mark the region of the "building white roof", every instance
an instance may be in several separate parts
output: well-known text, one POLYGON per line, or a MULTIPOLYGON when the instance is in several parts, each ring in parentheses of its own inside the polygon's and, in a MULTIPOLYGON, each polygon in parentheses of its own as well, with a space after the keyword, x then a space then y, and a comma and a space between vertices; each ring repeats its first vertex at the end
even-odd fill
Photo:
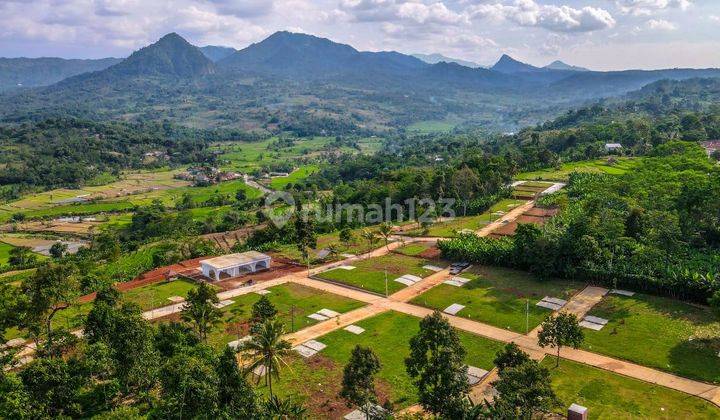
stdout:
POLYGON ((622 145, 619 143, 606 143, 606 148, 622 148, 622 145))
POLYGON ((271 257, 265 254, 255 251, 247 251, 247 252, 224 255, 222 256, 200 261, 200 265, 208 265, 215 269, 225 269, 244 265, 265 260, 271 259, 271 257))

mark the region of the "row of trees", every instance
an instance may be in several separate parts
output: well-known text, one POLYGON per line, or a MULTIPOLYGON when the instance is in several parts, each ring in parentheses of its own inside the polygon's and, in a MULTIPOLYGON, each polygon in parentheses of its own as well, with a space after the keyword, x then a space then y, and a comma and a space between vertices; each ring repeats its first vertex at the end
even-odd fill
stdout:
POLYGON ((702 302, 720 288, 720 261, 718 251, 720 247, 720 169, 709 162, 703 150, 696 145, 685 142, 671 142, 659 147, 632 170, 623 176, 592 174, 572 174, 567 189, 567 199, 561 213, 541 228, 531 225, 519 225, 514 237, 498 240, 467 235, 438 244, 446 257, 514 267, 529 270, 543 277, 553 276, 569 278, 583 277, 613 287, 618 286, 702 302))

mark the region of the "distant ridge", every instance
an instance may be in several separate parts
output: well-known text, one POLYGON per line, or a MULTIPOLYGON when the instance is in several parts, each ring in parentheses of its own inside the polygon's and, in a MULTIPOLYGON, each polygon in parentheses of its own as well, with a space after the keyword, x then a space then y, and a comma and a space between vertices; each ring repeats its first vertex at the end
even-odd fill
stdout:
POLYGON ((22 88, 27 88, 51 85, 69 77, 84 73, 103 70, 121 61, 121 58, 85 59, 67 59, 52 57, 30 58, 20 57, 22 58, 0 58, 0 91, 22 88))
POLYGON ((563 62, 559 60, 556 60, 549 64, 543 67, 543 68, 547 69, 556 70, 579 71, 585 72, 586 71, 590 71, 589 69, 582 67, 570 65, 563 62))
POLYGON ((204 55, 209 59, 214 62, 219 61, 229 56, 237 51, 235 48, 222 46, 217 46, 207 45, 209 46, 199 47, 199 48, 204 55))
POLYGON ((171 33, 164 36, 155 43, 136 51, 126 59, 96 74, 102 76, 158 76, 191 77, 211 74, 215 72, 215 66, 198 48, 189 43, 177 33, 171 33))
POLYGON ((491 71, 492 70, 504 73, 508 73, 533 72, 542 71, 542 69, 538 67, 533 66, 529 64, 521 62, 513 58, 506 54, 503 54, 499 60, 491 67, 491 71))
POLYGON ((421 60, 429 64, 436 64, 441 62, 454 63, 467 67, 474 68, 480 68, 484 66, 474 62, 465 60, 448 57, 437 53, 431 54, 412 54, 412 56, 421 60))

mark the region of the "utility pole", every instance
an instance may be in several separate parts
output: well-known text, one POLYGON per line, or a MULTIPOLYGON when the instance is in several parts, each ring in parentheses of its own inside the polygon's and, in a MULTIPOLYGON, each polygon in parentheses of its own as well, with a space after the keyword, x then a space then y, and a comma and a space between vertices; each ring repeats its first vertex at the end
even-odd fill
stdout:
POLYGON ((526 334, 530 333, 529 332, 529 299, 526 299, 526 334))
POLYGON ((385 294, 387 298, 388 296, 388 284, 387 269, 384 270, 385 278, 385 294))

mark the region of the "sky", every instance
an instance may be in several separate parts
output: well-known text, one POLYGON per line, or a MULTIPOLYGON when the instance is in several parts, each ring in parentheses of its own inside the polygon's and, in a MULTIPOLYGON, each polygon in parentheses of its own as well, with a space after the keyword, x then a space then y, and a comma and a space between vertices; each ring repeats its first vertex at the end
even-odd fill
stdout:
POLYGON ((360 50, 393 50, 405 53, 437 53, 486 65, 494 62, 504 53, 531 64, 544 65, 557 59, 598 70, 641 68, 646 69, 680 67, 720 67, 720 0, 0 0, 0 57, 29 57, 52 56, 79 58, 123 57, 170 32, 177 32, 195 45, 221 45, 241 48, 263 39, 278 30, 308 33, 351 45, 360 50))

